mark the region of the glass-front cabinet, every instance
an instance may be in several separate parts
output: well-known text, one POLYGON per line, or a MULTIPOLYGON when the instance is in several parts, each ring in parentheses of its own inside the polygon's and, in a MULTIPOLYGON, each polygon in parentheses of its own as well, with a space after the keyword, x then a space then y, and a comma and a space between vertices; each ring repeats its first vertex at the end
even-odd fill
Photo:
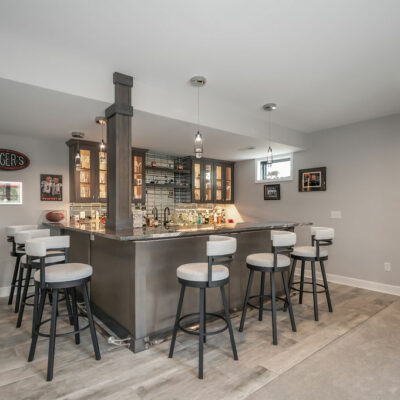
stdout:
POLYGON ((217 161, 210 159, 200 159, 202 160, 193 159, 192 164, 192 202, 197 203, 233 203, 233 163, 229 162, 217 161))
POLYGON ((234 202, 233 195, 233 164, 227 164, 229 165, 225 165, 225 202, 228 203, 232 203, 234 202))
POLYGON ((203 168, 204 184, 204 189, 203 198, 205 203, 213 202, 213 163, 212 161, 204 160, 203 168))
POLYGON ((107 153, 104 151, 99 151, 98 155, 99 159, 99 173, 98 177, 99 187, 99 201, 102 202, 106 202, 107 200, 107 153))
POLYGON ((202 176, 201 178, 202 170, 202 162, 197 160, 193 162, 192 175, 193 186, 192 201, 195 202, 201 202, 202 200, 202 176))
POLYGON ((143 203, 145 200, 145 150, 133 149, 132 152, 132 158, 133 170, 132 177, 133 181, 132 194, 132 202, 137 203, 143 203))
POLYGON ((99 186, 97 183, 97 170, 98 158, 96 154, 96 149, 98 151, 97 143, 73 139, 67 142, 70 149, 70 202, 94 202, 98 201, 98 192, 99 186), (77 155, 79 153, 80 163, 76 163, 77 155))
POLYGON ((215 189, 214 199, 215 203, 223 203, 224 201, 224 166, 222 163, 216 162, 215 165, 215 180, 214 191, 215 189))

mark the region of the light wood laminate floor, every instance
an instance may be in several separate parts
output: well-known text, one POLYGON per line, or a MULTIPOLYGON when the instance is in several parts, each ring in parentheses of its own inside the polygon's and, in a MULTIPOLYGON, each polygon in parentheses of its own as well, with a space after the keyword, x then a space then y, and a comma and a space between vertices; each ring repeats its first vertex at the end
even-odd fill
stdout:
POLYGON ((325 297, 319 294, 320 320, 317 324, 313 318, 312 295, 305 295, 304 304, 299 306, 294 296, 297 333, 291 331, 288 313, 278 312, 278 346, 272 346, 271 320, 269 312, 265 312, 263 321, 259 323, 257 310, 249 311, 244 333, 237 332, 241 315, 235 315, 232 319, 240 361, 233 361, 228 332, 209 338, 205 348, 205 380, 197 380, 197 366, 198 344, 195 336, 184 334, 178 336, 174 359, 168 359, 169 340, 136 355, 127 349, 108 345, 103 337, 99 335, 102 357, 101 361, 94 360, 89 331, 83 332, 80 346, 75 345, 72 337, 59 338, 56 343, 54 380, 49 383, 45 381, 48 344, 47 339, 41 338, 38 344, 35 360, 31 363, 26 362, 30 344, 31 308, 27 310, 21 329, 15 329, 16 316, 4 298, 0 299, 0 400, 35 399, 216 399, 375 399, 400 399, 400 297, 345 286, 330 284, 334 313, 328 313, 325 297))

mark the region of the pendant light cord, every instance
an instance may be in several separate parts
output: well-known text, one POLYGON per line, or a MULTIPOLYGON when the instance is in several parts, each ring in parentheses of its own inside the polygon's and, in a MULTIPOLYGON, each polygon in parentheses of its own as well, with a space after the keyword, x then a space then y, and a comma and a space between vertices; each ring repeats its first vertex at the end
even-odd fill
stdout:
POLYGON ((198 85, 197 90, 197 112, 198 116, 197 121, 198 127, 199 129, 200 121, 200 88, 198 85))

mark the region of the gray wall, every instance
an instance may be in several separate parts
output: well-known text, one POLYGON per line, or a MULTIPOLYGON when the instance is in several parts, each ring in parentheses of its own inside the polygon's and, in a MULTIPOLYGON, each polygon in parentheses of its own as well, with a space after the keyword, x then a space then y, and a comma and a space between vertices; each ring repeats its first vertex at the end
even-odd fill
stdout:
POLYGON ((10 284, 13 268, 13 260, 10 256, 10 245, 6 242, 5 231, 5 227, 9 225, 24 224, 33 224, 40 223, 45 210, 68 209, 69 195, 68 154, 68 148, 63 141, 54 141, 47 139, 38 139, 22 136, 0 134, 0 148, 10 149, 22 152, 29 157, 31 163, 29 167, 25 169, 17 171, 0 171, 0 181, 19 181, 23 182, 23 205, 0 205, 0 296, 6 295, 10 284), (63 174, 63 192, 64 190, 63 202, 46 202, 40 201, 40 173, 63 174))
MULTIPOLYGON (((394 285, 400 285, 400 254, 398 250, 400 243, 400 114, 312 134, 309 150, 294 154, 294 181, 281 183, 281 201, 263 201, 263 184, 254 184, 254 160, 238 162, 235 171, 235 198, 237 206, 243 217, 247 219, 310 221, 318 225, 335 227, 336 233, 335 243, 330 249, 328 273, 394 285), (298 193, 298 169, 316 167, 327 166, 327 192, 298 193), (342 219, 330 219, 330 210, 338 210, 342 212, 342 219), (392 272, 384 272, 384 262, 392 262, 392 272)), ((309 229, 298 229, 298 244, 309 244, 309 229)))

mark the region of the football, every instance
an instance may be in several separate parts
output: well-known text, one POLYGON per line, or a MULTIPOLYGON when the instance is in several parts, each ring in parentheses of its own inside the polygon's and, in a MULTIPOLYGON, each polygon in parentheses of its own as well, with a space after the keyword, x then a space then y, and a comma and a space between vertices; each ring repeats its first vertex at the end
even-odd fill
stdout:
POLYGON ((64 214, 61 212, 55 211, 51 211, 46 214, 46 219, 51 222, 58 222, 64 219, 64 214))

